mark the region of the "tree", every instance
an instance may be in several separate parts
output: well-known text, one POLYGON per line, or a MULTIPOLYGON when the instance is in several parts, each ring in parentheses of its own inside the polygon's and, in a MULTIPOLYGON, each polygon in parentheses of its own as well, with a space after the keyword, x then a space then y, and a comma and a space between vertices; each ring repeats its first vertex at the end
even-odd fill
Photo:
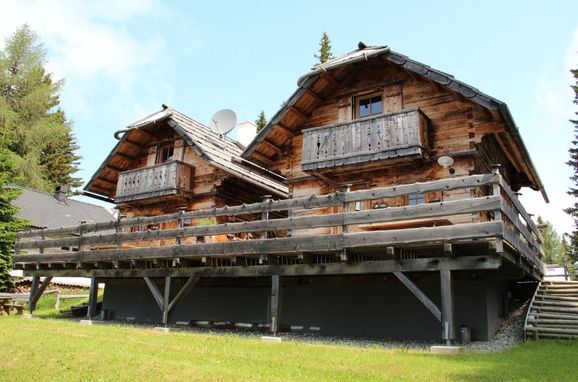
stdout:
POLYGON ((259 115, 255 123, 257 127, 257 133, 258 133, 267 125, 268 121, 263 110, 262 110, 259 115))
POLYGON ((319 53, 314 55, 315 58, 319 60, 320 63, 324 63, 333 58, 334 58, 331 49, 331 42, 327 33, 323 32, 319 45, 320 45, 319 52, 319 53))
MULTIPOLYGON (((578 119, 570 120, 573 125, 574 131, 574 138, 571 143, 571 147, 569 150, 570 158, 567 164, 573 169, 573 174, 570 179, 572 180, 574 186, 569 189, 568 194, 572 196, 575 201, 573 205, 565 210, 574 220, 574 230, 569 236, 569 256, 574 263, 578 258, 578 119)), ((578 69, 573 69, 571 72, 574 78, 575 82, 571 87, 574 91, 574 98, 573 103, 578 106, 578 69)), ((574 113, 578 115, 578 111, 574 113)))
POLYGON ((77 170, 80 157, 75 153, 78 148, 70 123, 61 109, 59 98, 63 80, 53 81, 51 74, 46 72, 44 66, 46 53, 36 34, 27 25, 23 25, 10 37, 6 40, 4 50, 0 50, 0 142, 3 148, 7 148, 14 154, 13 159, 20 184, 47 191, 52 191, 57 183, 67 183, 73 186, 81 186, 81 180, 72 176, 77 170))
POLYGON ((537 222, 539 227, 542 227, 542 236, 544 240, 542 245, 545 255, 543 259, 544 262, 550 264, 559 264, 561 265, 565 263, 565 257, 566 253, 564 249, 563 242, 560 236, 549 221, 545 221, 540 217, 538 217, 537 222))
POLYGON ((17 208, 12 205, 12 201, 18 197, 20 190, 7 187, 8 183, 13 182, 13 175, 16 171, 16 166, 13 153, 4 148, 0 148, 0 292, 8 291, 11 287, 11 283, 9 273, 12 267, 12 255, 17 231, 26 227, 26 220, 16 218, 17 208))

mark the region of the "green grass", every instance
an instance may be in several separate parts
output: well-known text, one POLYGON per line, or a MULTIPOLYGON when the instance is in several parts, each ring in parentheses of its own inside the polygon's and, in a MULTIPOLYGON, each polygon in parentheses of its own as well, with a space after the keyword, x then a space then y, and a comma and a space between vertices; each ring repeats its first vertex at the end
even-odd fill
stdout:
POLYGON ((0 361, 0 381, 142 381, 155 380, 178 381, 369 381, 398 380, 445 381, 575 381, 578 377, 578 342, 558 342, 550 341, 528 342, 506 352, 488 354, 465 353, 458 356, 435 356, 424 351, 386 350, 378 347, 364 348, 291 342, 265 343, 257 339, 230 335, 183 332, 160 333, 151 329, 112 325, 84 326, 71 321, 48 319, 27 319, 13 316, 0 318, 0 347, 2 354, 0 361))

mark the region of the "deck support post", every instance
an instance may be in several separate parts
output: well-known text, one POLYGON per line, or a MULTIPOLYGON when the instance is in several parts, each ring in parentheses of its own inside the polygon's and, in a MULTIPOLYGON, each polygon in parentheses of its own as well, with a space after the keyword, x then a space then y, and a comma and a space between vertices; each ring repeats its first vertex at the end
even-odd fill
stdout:
POLYGON ((169 308, 170 300, 170 293, 171 281, 172 277, 170 276, 166 276, 165 279, 164 291, 162 307, 163 314, 162 318, 162 322, 165 327, 168 325, 169 308))
POLYGON ((280 325, 281 311, 280 307, 281 301, 281 294, 282 288, 281 277, 278 275, 273 275, 271 278, 272 282, 271 286, 270 307, 270 331, 275 334, 279 331, 280 325))
POLYGON ((143 277, 156 302, 162 312, 162 322, 164 326, 168 325, 169 314, 173 309, 179 300, 187 294, 197 283, 201 277, 201 276, 197 274, 190 277, 172 300, 170 300, 170 293, 172 277, 168 276, 164 277, 165 281, 164 288, 164 293, 162 293, 152 279, 148 277, 143 277))
POLYGON ((442 334, 442 339, 445 340, 447 345, 451 346, 451 341, 455 339, 454 314, 454 304, 452 282, 450 269, 440 269, 441 291, 441 312, 442 334))
POLYGON ((98 280, 96 277, 92 277, 91 280, 89 292, 89 297, 87 313, 87 319, 90 320, 94 317, 96 316, 97 309, 98 289, 98 280))
POLYGON ((38 301, 47 287, 50 283, 52 279, 51 275, 50 277, 45 277, 44 282, 40 283, 40 276, 34 276, 32 282, 29 299, 29 310, 31 315, 36 308, 36 305, 38 301))

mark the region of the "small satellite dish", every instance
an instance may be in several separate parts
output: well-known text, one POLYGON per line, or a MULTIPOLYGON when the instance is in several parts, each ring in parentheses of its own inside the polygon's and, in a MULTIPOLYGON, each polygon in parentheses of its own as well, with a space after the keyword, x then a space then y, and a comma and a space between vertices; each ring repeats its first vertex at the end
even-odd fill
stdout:
POLYGON ((218 134, 223 136, 230 132, 236 126, 237 122, 237 117, 234 111, 227 109, 223 109, 214 114, 209 124, 209 128, 214 132, 218 134))
POLYGON ((452 157, 448 156, 440 156, 437 161, 439 165, 440 165, 445 168, 447 168, 453 165, 454 164, 454 160, 452 157))

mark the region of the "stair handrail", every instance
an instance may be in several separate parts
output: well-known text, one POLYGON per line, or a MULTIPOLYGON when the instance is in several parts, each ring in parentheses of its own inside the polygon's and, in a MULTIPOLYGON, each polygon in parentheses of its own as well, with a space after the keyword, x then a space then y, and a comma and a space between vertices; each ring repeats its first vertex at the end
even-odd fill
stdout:
POLYGON ((534 303, 543 281, 540 281, 537 286, 529 305, 527 310, 523 328, 524 332, 524 340, 528 339, 527 338, 527 329, 528 321, 531 309, 534 303))

